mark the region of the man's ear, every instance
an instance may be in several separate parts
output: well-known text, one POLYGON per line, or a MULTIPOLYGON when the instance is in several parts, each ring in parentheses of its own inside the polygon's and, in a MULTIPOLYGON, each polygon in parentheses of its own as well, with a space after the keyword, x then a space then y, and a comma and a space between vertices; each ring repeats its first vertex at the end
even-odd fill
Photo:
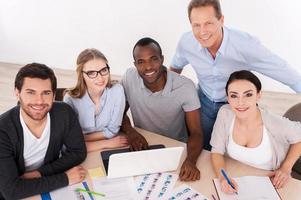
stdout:
POLYGON ((220 21, 222 26, 224 26, 224 15, 222 15, 219 20, 220 21))
POLYGON ((15 89, 15 95, 18 101, 20 100, 20 92, 16 87, 15 89))
POLYGON ((164 55, 161 55, 162 65, 164 62, 164 55))

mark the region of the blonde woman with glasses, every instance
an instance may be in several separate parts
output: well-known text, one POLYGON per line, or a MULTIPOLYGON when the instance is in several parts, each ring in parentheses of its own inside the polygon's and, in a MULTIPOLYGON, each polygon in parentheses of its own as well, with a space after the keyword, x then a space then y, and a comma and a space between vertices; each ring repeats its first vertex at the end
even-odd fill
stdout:
POLYGON ((125 99, 123 87, 119 84, 112 85, 110 75, 110 68, 107 59, 101 52, 96 49, 86 49, 80 53, 77 59, 77 83, 75 87, 66 90, 64 100, 67 103, 74 109, 78 116, 79 120, 84 136, 88 152, 94 151, 107 148, 114 148, 128 146, 126 137, 118 134, 121 125, 125 104, 125 99))

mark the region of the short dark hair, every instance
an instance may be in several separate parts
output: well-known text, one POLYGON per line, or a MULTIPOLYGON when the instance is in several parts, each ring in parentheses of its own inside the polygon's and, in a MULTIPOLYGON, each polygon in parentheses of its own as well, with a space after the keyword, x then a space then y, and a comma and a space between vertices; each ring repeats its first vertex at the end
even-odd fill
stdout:
POLYGON ((195 8, 208 6, 212 6, 214 8, 216 17, 219 19, 222 17, 222 13, 221 6, 219 0, 191 0, 188 6, 188 16, 190 20, 190 18, 192 9, 195 8))
POLYGON ((43 64, 36 63, 32 63, 24 66, 19 70, 15 78, 15 88, 21 91, 22 88, 24 83, 24 80, 26 77, 31 78, 39 78, 44 80, 49 79, 50 79, 52 88, 52 92, 53 90, 54 94, 57 88, 57 80, 54 73, 52 69, 47 66, 43 64))
POLYGON ((134 53, 135 48, 138 46, 146 46, 153 43, 154 44, 156 45, 158 49, 161 56, 162 56, 162 50, 158 42, 155 40, 149 37, 145 37, 137 41, 133 48, 133 51, 132 52, 134 60, 135 60, 134 53))
POLYGON ((228 88, 231 83, 237 80, 246 80, 254 84, 256 88, 258 94, 261 91, 262 87, 261 83, 258 77, 250 71, 246 70, 242 70, 240 71, 236 71, 231 74, 226 84, 225 91, 226 89, 226 93, 228 96, 228 88))

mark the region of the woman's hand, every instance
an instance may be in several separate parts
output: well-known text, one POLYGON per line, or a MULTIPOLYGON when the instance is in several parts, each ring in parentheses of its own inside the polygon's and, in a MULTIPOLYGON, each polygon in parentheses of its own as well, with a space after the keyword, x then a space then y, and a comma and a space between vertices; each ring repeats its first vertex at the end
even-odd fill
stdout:
POLYGON ((126 136, 122 135, 119 135, 114 137, 110 139, 109 139, 105 142, 107 142, 107 148, 113 148, 124 147, 128 146, 128 141, 126 136))
POLYGON ((276 189, 282 188, 289 180, 291 176, 291 169, 285 169, 284 167, 280 167, 280 168, 274 171, 270 176, 273 184, 276 189))
POLYGON ((233 189, 224 177, 220 177, 219 180, 220 178, 221 189, 224 193, 233 194, 238 192, 238 186, 234 179, 233 179, 229 177, 229 178, 235 189, 233 189))

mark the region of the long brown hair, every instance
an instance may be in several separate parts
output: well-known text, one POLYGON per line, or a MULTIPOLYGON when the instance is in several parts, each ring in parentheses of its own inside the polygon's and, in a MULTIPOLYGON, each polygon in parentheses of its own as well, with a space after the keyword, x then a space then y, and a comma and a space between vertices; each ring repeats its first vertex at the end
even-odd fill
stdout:
MULTIPOLYGON (((83 50, 78 56, 77 59, 77 66, 76 70, 77 74, 77 83, 75 87, 71 88, 65 90, 64 94, 68 93, 67 94, 74 98, 82 98, 85 93, 87 88, 86 87, 86 83, 85 83, 82 71, 83 71, 84 64, 91 60, 96 59, 100 59, 104 60, 107 65, 108 63, 108 61, 104 54, 102 53, 98 50, 93 48, 83 50)), ((111 87, 112 85, 111 80, 111 76, 109 72, 109 80, 106 87, 111 87)))

